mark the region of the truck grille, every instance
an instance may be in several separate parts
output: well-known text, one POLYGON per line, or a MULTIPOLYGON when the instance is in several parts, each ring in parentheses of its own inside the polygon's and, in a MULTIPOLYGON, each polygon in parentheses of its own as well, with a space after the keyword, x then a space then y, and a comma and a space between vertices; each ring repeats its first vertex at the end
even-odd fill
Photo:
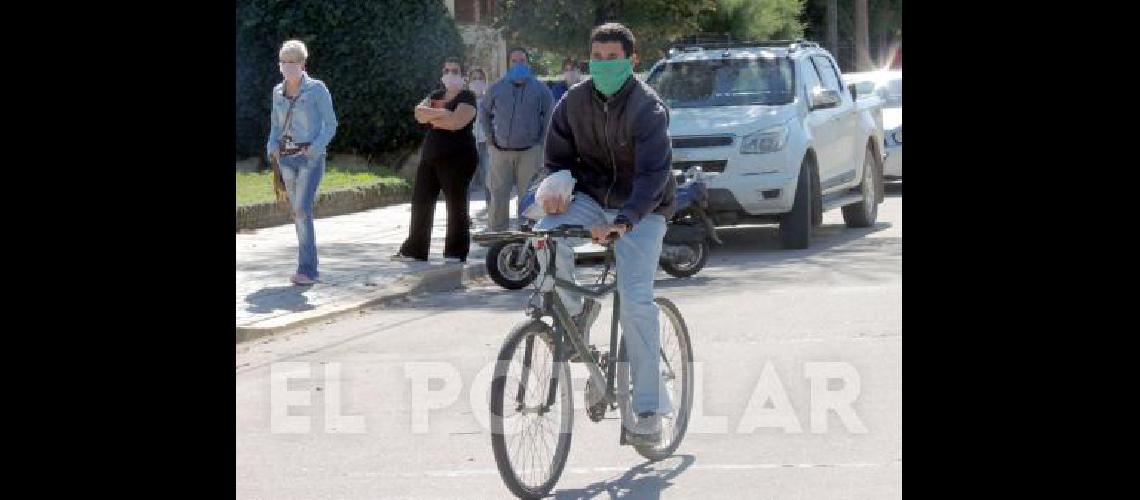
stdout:
POLYGON ((701 166, 702 171, 707 172, 724 172, 728 160, 705 160, 703 161, 675 161, 671 164, 673 169, 678 169, 685 171, 693 166, 697 165, 701 166))
POLYGON ((716 136, 686 136, 676 137, 672 139, 672 148, 691 148, 727 146, 732 144, 734 139, 733 135, 718 135, 716 136))

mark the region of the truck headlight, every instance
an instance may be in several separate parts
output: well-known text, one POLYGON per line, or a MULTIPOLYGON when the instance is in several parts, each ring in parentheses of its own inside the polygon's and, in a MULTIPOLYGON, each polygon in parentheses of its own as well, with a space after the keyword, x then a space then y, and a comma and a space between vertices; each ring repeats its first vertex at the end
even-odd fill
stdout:
POLYGON ((786 143, 789 133, 789 127, 786 124, 764 129, 744 136, 742 140, 740 152, 745 154, 766 153, 776 152, 782 150, 786 143))

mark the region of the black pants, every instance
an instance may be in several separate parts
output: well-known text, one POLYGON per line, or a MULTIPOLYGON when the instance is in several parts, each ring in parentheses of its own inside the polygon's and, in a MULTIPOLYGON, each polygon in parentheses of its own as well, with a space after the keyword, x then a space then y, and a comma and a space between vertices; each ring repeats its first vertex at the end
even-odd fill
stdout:
POLYGON ((470 245, 468 187, 477 167, 478 156, 472 147, 472 151, 441 158, 423 158, 418 166, 413 190, 411 219, 408 237, 400 248, 400 254, 419 259, 428 259, 436 203, 441 189, 444 195, 447 212, 447 226, 443 255, 466 260, 470 245))

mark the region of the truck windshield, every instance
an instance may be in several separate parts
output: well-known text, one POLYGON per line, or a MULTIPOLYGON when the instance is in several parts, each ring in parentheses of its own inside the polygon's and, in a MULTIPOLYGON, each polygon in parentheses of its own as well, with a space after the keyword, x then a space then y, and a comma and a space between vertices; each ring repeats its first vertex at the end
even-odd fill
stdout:
POLYGON ((792 66, 786 58, 771 59, 767 58, 742 58, 671 62, 660 65, 648 76, 647 83, 652 85, 669 107, 676 108, 754 105, 782 105, 791 103, 794 96, 794 82, 792 66))

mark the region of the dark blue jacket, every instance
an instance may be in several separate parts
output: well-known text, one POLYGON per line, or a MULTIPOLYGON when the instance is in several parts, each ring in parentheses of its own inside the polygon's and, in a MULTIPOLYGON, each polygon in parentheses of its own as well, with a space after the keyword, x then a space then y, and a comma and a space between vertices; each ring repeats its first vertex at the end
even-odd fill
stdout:
POLYGON ((572 86, 555 106, 549 131, 546 139, 544 168, 532 186, 536 188, 541 178, 560 170, 569 169, 576 180, 575 190, 589 195, 605 209, 619 209, 619 216, 634 225, 649 213, 657 213, 669 218, 673 215, 676 184, 671 168, 671 143, 668 134, 669 114, 666 106, 651 87, 632 75, 616 93, 607 99, 595 90, 591 79, 572 86))
POLYGON ((552 99, 553 98, 553 103, 557 103, 564 94, 569 88, 565 81, 558 81, 551 86, 552 99))

